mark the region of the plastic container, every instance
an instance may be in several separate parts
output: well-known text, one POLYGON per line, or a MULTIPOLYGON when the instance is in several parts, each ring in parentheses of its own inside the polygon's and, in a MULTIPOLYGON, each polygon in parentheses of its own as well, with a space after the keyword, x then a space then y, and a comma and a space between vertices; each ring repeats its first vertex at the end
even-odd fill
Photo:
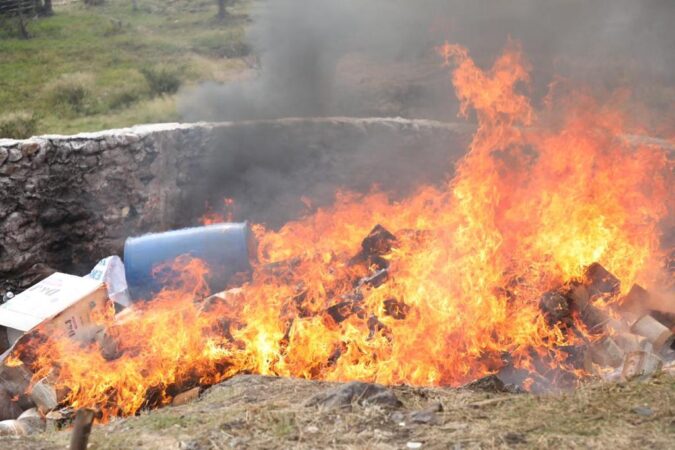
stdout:
POLYGON ((128 288, 133 301, 152 299, 163 287, 161 281, 153 277, 153 269, 159 266, 169 264, 185 254, 202 260, 208 265, 210 274, 207 279, 211 292, 216 293, 226 289, 233 276, 239 273, 250 273, 251 267, 250 262, 254 254, 254 240, 248 223, 225 223, 179 230, 128 238, 125 243, 124 256, 124 263, 128 288))

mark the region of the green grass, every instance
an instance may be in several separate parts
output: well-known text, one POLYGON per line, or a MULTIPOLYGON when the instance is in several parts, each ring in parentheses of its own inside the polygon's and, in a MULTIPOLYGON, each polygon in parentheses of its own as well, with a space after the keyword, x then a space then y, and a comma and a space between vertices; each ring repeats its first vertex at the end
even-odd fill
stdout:
POLYGON ((237 76, 247 67, 242 59, 249 51, 244 41, 248 6, 245 0, 239 1, 231 10, 231 16, 221 22, 215 19, 217 8, 214 0, 139 0, 139 11, 133 11, 129 0, 108 0, 103 7, 85 7, 81 1, 55 6, 55 16, 29 22, 30 39, 22 40, 0 29, 0 116, 22 111, 38 118, 36 133, 69 133, 127 126, 143 122, 173 121, 178 119, 173 87, 164 93, 153 84, 156 80, 147 74, 159 74, 167 80, 175 77, 183 88, 207 80, 223 81, 237 76))

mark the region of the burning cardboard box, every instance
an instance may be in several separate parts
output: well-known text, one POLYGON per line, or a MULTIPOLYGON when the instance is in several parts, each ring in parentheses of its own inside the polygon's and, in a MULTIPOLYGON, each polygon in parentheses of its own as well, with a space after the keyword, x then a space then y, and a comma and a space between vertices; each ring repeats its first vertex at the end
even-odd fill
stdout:
POLYGON ((48 333, 62 332, 69 337, 78 340, 85 340, 91 337, 88 331, 89 326, 93 324, 92 312, 104 308, 108 298, 107 290, 104 283, 96 280, 60 273, 56 273, 16 296, 6 303, 0 306, 0 334, 6 335, 8 348, 0 349, 5 352, 15 344, 18 339, 26 333, 40 326, 48 333))

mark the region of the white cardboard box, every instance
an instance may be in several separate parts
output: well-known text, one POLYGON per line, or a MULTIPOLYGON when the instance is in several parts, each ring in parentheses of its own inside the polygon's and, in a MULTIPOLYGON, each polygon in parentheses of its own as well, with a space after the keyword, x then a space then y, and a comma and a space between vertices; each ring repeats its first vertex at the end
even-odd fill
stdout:
POLYGON ((6 327, 8 340, 11 347, 25 333, 41 325, 49 332, 55 332, 61 330, 69 337, 76 339, 85 339, 87 326, 92 324, 91 312, 98 307, 103 307, 107 300, 107 291, 104 283, 96 280, 60 273, 55 273, 15 297, 6 303, 0 306, 0 326, 6 327))

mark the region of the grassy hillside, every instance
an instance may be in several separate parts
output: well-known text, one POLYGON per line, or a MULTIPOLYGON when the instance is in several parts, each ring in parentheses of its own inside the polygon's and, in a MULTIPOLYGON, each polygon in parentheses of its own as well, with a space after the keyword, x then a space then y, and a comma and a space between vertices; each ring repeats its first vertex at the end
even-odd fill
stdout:
POLYGON ((249 50, 244 41, 248 6, 246 0, 240 0, 230 10, 230 16, 222 21, 216 19, 217 8, 215 0, 138 0, 139 9, 133 12, 130 0, 108 0, 104 6, 86 8, 81 1, 64 3, 55 2, 53 17, 32 20, 27 26, 33 38, 23 41, 6 29, 0 29, 0 137, 16 137, 20 134, 66 133, 132 125, 138 123, 177 120, 174 92, 178 89, 203 80, 223 81, 239 75, 248 67, 244 59, 249 50))

